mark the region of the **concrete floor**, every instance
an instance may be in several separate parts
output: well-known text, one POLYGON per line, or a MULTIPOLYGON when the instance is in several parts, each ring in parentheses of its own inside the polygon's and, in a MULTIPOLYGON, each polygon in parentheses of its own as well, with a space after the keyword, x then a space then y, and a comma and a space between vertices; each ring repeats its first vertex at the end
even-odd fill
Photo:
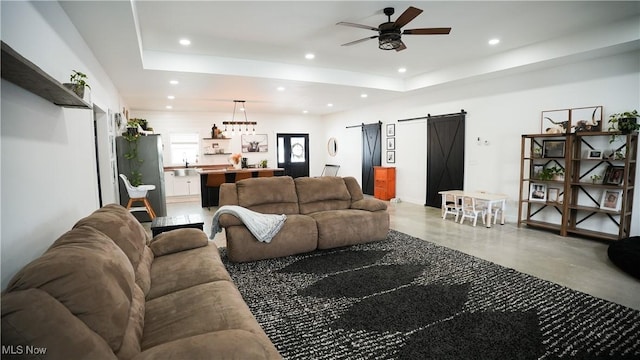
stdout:
MULTIPOLYGON (((635 309, 640 310, 640 280, 625 273, 611 263, 607 256, 608 243, 574 237, 562 237, 551 232, 524 227, 519 228, 512 223, 485 228, 480 222, 474 228, 467 220, 463 225, 454 223, 452 215, 448 220, 442 220, 439 209, 408 203, 388 204, 392 229, 478 257, 524 273, 528 274, 635 309)), ((191 199, 172 199, 167 205, 168 215, 201 214, 205 221, 205 233, 210 234, 211 220, 216 208, 200 208, 200 200, 191 199)), ((219 246, 226 246, 226 240, 223 232, 216 235, 214 242, 219 246)))

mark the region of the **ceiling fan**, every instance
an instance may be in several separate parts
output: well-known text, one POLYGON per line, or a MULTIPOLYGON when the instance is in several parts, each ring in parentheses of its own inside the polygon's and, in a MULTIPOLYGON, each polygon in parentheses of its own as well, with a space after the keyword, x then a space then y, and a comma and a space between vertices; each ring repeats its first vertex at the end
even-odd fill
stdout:
POLYGON ((396 11, 391 7, 384 8, 384 14, 388 17, 388 21, 375 27, 347 22, 339 22, 335 25, 342 25, 378 31, 378 35, 368 37, 358 40, 343 44, 341 46, 349 46, 372 39, 378 38, 379 42, 379 48, 385 50, 393 50, 400 51, 407 48, 401 39, 401 35, 445 35, 450 33, 451 27, 443 28, 431 28, 409 29, 402 31, 401 28, 407 24, 424 11, 411 6, 399 16, 395 22, 391 22, 391 16, 396 11))

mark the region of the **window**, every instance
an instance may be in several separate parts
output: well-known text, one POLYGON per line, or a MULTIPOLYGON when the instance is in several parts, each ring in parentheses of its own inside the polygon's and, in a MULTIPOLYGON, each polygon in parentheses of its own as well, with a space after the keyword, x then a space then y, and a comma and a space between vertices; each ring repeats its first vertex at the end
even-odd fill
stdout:
POLYGON ((191 164, 195 164, 199 153, 199 142, 197 133, 184 133, 180 134, 170 134, 170 142, 171 164, 184 164, 186 160, 191 164))

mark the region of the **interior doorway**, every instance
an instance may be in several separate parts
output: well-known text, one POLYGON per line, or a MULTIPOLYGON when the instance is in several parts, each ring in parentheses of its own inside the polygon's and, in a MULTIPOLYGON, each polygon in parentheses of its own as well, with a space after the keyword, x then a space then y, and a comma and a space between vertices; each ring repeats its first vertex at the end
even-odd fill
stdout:
POLYGON ((462 190, 464 186, 464 153, 465 131, 465 111, 460 113, 443 115, 439 116, 429 116, 427 119, 427 167, 426 198, 425 205, 439 208, 441 205, 441 195, 437 192, 445 190, 462 190))
POLYGON ((284 174, 293 178, 309 176, 309 150, 308 146, 309 142, 309 134, 277 134, 277 166, 284 169, 284 174))

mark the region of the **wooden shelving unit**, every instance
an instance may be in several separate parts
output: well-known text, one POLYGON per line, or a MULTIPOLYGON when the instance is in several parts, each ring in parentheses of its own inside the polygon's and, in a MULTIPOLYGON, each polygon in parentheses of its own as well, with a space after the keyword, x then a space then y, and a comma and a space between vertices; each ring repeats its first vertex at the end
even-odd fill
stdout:
POLYGON ((571 134, 532 134, 522 135, 521 152, 520 196, 518 214, 518 226, 525 225, 559 232, 563 237, 571 234, 604 240, 617 240, 630 236, 638 146, 638 134, 623 135, 610 132, 582 132, 571 134), (535 148, 542 148, 545 140, 559 140, 565 143, 564 158, 553 158, 536 155, 535 148), (558 189, 559 201, 535 200, 529 198, 531 184, 542 184, 547 189, 554 188, 558 189), (565 169, 565 178, 561 181, 535 179, 534 167, 546 167, 557 166, 565 169), (614 168, 623 173, 621 182, 607 183, 606 173, 614 168), (619 205, 612 208, 603 206, 605 195, 614 194, 619 205), (609 158, 609 154, 618 151, 627 155, 621 159, 609 158), (594 182, 592 178, 594 174, 601 175, 603 183, 594 182), (604 155, 603 158, 589 158, 589 152, 604 155), (610 143, 609 140, 614 133, 620 141, 610 143))
POLYGON ((18 53, 5 43, 1 42, 1 77, 61 107, 90 109, 92 106, 79 97, 41 69, 18 53))
MULTIPOLYGON (((203 155, 212 156, 219 155, 217 156, 224 155, 230 155, 233 153, 228 152, 218 153, 214 153, 206 152, 206 148, 207 148, 206 146, 203 150, 203 155)), ((208 141, 217 141, 219 140, 224 141, 231 140, 231 138, 204 138, 201 140, 208 141)))

